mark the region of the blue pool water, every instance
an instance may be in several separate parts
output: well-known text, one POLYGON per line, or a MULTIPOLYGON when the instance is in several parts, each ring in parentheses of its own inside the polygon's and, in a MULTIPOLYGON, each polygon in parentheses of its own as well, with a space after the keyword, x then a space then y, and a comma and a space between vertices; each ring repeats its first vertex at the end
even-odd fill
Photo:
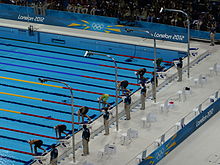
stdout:
MULTIPOLYGON (((90 58, 83 58, 85 50, 72 49, 24 42, 0 39, 0 93, 0 100, 1 104, 0 111, 0 119, 1 127, 0 140, 0 147, 5 147, 0 149, 0 165, 11 165, 30 164, 31 160, 33 156, 23 153, 6 150, 6 149, 22 151, 30 153, 30 147, 26 140, 33 139, 41 139, 44 143, 43 148, 49 149, 50 144, 57 143, 57 140, 50 137, 56 137, 53 127, 59 124, 66 124, 69 132, 71 133, 71 107, 61 103, 70 103, 70 93, 68 89, 47 86, 38 84, 38 78, 47 78, 65 82, 75 89, 90 91, 84 92, 73 90, 74 96, 74 105, 81 106, 87 106, 95 109, 91 109, 87 114, 95 120, 102 114, 97 110, 99 106, 97 98, 101 96, 95 92, 115 95, 115 84, 113 80, 115 79, 115 72, 114 68, 107 67, 102 65, 114 66, 111 60, 101 56, 93 56, 90 58), (64 122, 37 117, 30 115, 36 115, 68 121, 64 122), (90 77, 110 80, 109 81, 96 79, 90 77), (53 101, 47 103, 45 100, 53 101), (18 130, 27 132, 26 133, 17 131, 18 130), (62 104, 54 103, 55 101, 62 104)), ((116 61, 119 67, 132 69, 136 70, 145 67, 149 72, 153 72, 153 64, 151 60, 134 59, 127 63, 128 57, 126 57, 110 54, 116 61)), ((157 57, 161 57, 166 61, 172 61, 177 58, 185 56, 185 54, 173 51, 157 49, 157 57)), ((122 69, 118 69, 118 81, 127 80, 131 83, 137 83, 136 76, 133 71, 122 69)), ((130 84, 128 88, 134 92, 138 90, 139 86, 130 84)), ((77 113, 79 107, 75 107, 74 121, 78 121, 77 113)), ((63 84, 48 82, 47 84, 59 86, 63 86, 63 84)), ((153 58, 153 48, 151 53, 145 58, 153 58)), ((115 98, 110 96, 109 102, 114 102, 115 98)), ((78 124, 75 124, 76 131, 80 128, 78 124)), ((172 65, 167 65, 163 64, 167 69, 172 65)), ((152 77, 149 73, 147 77, 152 77)))

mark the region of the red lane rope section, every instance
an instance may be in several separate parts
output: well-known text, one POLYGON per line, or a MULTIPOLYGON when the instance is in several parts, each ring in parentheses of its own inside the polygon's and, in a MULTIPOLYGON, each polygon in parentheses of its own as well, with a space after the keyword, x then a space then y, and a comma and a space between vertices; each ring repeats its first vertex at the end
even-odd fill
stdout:
MULTIPOLYGON (((114 55, 120 56, 134 58, 147 60, 154 61, 154 59, 152 59, 141 57, 131 56, 118 54, 116 54, 114 55)), ((168 63, 172 63, 174 62, 168 61, 161 61, 164 62, 168 63)))
MULTIPOLYGON (((104 93, 94 92, 90 91, 77 89, 73 88, 71 88, 71 90, 83 92, 95 94, 102 95, 106 93, 104 93)), ((109 93, 109 96, 114 97, 116 97, 116 95, 110 95, 109 93)), ((70 89, 67 87, 63 87, 63 89, 70 89)), ((120 97, 120 96, 119 95, 119 97, 120 97)))
MULTIPOLYGON (((81 76, 83 77, 95 79, 108 81, 113 82, 115 82, 115 80, 111 80, 107 79, 94 77, 88 76, 81 76)), ((137 86, 139 86, 139 84, 133 83, 129 83, 129 84, 137 86)))
POLYGON ((43 137, 53 139, 59 139, 54 137, 53 137, 45 135, 44 135, 33 133, 28 132, 24 131, 17 130, 4 127, 0 127, 0 129, 2 129, 11 131, 18 132, 26 134, 34 135, 43 137))
MULTIPOLYGON (((64 122, 69 123, 73 123, 71 121, 70 121, 59 119, 48 117, 41 116, 32 114, 26 113, 21 112, 20 114, 31 116, 42 118, 52 120, 64 122)), ((75 124, 79 124, 81 123, 75 122, 74 123, 75 124)))
MULTIPOLYGON (((120 67, 116 67, 119 69, 121 69, 133 71, 137 71, 139 70, 127 68, 120 67)), ((115 66, 112 66, 100 64, 100 66, 108 67, 113 68, 115 68, 115 66)), ((151 72, 145 71, 147 72, 145 73, 153 73, 151 72)))
MULTIPOLYGON (((65 105, 72 106, 71 104, 65 103, 54 101, 42 99, 42 101, 54 103, 65 105)), ((97 108, 88 107, 88 108, 93 110, 102 111, 97 108)), ((75 107, 81 107, 83 106, 77 105, 72 105, 75 107)))
POLYGON ((6 148, 4 147, 0 147, 0 149, 11 151, 21 153, 30 155, 35 156, 35 154, 28 152, 18 150, 6 148))

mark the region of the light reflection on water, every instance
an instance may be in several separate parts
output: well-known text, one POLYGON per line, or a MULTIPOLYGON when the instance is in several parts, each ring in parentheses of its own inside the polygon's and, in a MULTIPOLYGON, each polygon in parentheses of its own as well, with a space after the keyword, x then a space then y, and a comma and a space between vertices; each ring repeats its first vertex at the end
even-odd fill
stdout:
POLYGON ((4 158, 4 156, 7 157, 13 157, 13 156, 12 152, 5 150, 0 150, 0 165, 16 165, 16 163, 12 161, 7 160, 9 159, 4 158))

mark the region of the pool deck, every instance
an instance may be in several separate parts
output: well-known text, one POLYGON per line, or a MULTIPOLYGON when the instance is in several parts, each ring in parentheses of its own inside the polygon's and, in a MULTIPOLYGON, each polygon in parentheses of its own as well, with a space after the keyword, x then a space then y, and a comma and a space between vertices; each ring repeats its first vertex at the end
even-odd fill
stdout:
MULTIPOLYGON (((86 156, 81 156, 83 150, 79 149, 76 152, 76 158, 77 162, 75 163, 80 165, 86 162, 95 165, 111 165, 118 164, 122 165, 129 164, 130 159, 134 159, 137 155, 164 133, 176 123, 183 117, 190 112, 198 105, 206 99, 210 97, 215 91, 219 89, 220 76, 210 75, 209 68, 213 66, 220 59, 219 55, 220 51, 218 51, 219 46, 211 47, 206 43, 192 42, 192 46, 193 45, 197 46, 202 49, 206 49, 211 51, 212 55, 208 56, 190 69, 190 78, 187 78, 186 71, 183 75, 183 82, 178 82, 174 81, 169 84, 165 87, 160 90, 157 94, 157 101, 156 105, 152 100, 146 100, 146 109, 142 110, 137 106, 131 114, 131 120, 129 121, 121 119, 119 121, 119 131, 116 131, 115 125, 110 128, 110 135, 105 136, 103 132, 98 135, 93 139, 92 138, 89 144, 90 148, 90 155, 85 157, 86 156), (174 100, 178 100, 178 96, 177 91, 183 89, 183 87, 191 87, 192 91, 192 95, 188 97, 185 102, 174 101, 174 108, 166 112, 160 112, 160 104, 164 103, 166 99, 170 97, 174 100), (130 128, 138 130, 138 138, 134 139, 127 145, 121 145, 120 138, 121 135, 126 132, 130 128), (156 116, 157 120, 156 122, 152 123, 151 127, 143 128, 143 124, 141 120, 142 117, 147 115, 149 112, 153 112, 156 116), (112 144, 116 146, 116 154, 111 155, 100 158, 100 154, 97 153, 103 150, 106 144, 112 144), (208 82, 203 87, 203 88, 195 86, 194 82, 194 78, 198 78, 201 73, 207 76, 208 82)), ((69 165, 73 164, 72 159, 72 154, 60 162, 61 165, 69 165)), ((96 123, 92 124, 92 128, 91 131, 97 127, 95 125, 102 124, 102 120, 97 120, 96 123)), ((192 164, 197 164, 196 160, 195 162, 191 162, 192 164)), ((176 71, 171 69, 170 72, 175 72, 176 71)), ((200 155, 201 157, 204 155, 200 155)))
MULTIPOLYGON (((217 75, 210 75, 209 67, 213 67, 214 64, 220 60, 220 53, 219 46, 210 47, 208 43, 191 41, 191 47, 195 48, 199 48, 199 55, 208 50, 212 53, 190 69, 190 78, 187 78, 187 72, 184 72, 182 82, 173 81, 161 89, 157 94, 157 103, 155 104, 152 100, 148 99, 146 101, 146 106, 145 110, 140 110, 140 105, 138 105, 132 109, 131 116, 131 120, 127 121, 122 118, 119 121, 119 131, 116 131, 115 125, 111 125, 110 131, 110 135, 106 136, 104 135, 104 131, 91 139, 89 144, 90 150, 90 155, 81 157, 82 151, 80 147, 76 152, 76 163, 73 163, 71 154, 67 157, 59 162, 60 165, 67 165, 76 164, 81 165, 87 163, 87 164, 100 165, 126 165, 131 159, 135 159, 136 156, 149 145, 151 144, 159 137, 194 108, 219 89, 220 73, 217 75), (127 145, 121 145, 120 136, 130 128, 138 130, 138 138, 134 139, 127 145), (185 87, 191 87, 193 93, 184 101, 178 101, 178 96, 177 91, 181 90, 185 87), (141 118, 150 112, 154 113, 156 117, 156 122, 152 123, 150 127, 144 127, 141 118), (99 151, 103 151, 105 144, 111 144, 116 146, 116 154, 100 157, 99 151), (174 101, 174 107, 167 112, 161 112, 160 108, 160 104, 164 103, 167 98, 172 98, 174 101), (198 77, 201 73, 207 76, 208 82, 202 87, 196 86, 193 80, 198 77)), ((142 44, 145 46, 153 46, 153 41, 149 39, 111 34, 100 33, 83 30, 71 29, 59 27, 51 27, 47 25, 41 25, 37 24, 38 31, 42 30, 55 33, 70 34, 70 33, 82 37, 93 37, 97 39, 103 39, 110 38, 116 42, 123 42, 133 44, 142 44)), ((174 43, 163 41, 157 41, 157 47, 182 51, 186 51, 186 44, 174 43)), ((103 121, 101 117, 91 124, 90 128, 92 132, 102 125, 103 121)), ((0 19, 0 26, 5 26, 10 27, 17 22, 15 21, 8 21, 0 19)), ((15 25, 17 28, 28 27, 30 23, 20 23, 15 25)), ((76 134, 75 139, 76 143, 81 142, 81 132, 76 134)), ((177 72, 175 68, 171 68, 166 75, 171 75, 177 72)), ((119 112, 123 110, 123 105, 119 104, 119 112)), ((59 154, 64 151, 62 147, 59 147, 59 154)), ((132 97, 139 98, 139 93, 137 93, 132 97)), ((184 67, 188 63, 186 58, 184 61, 184 67)), ((197 57, 191 57, 192 61, 197 57)), ((165 80, 159 80, 160 84, 165 80)), ((197 162, 192 162, 192 164, 197 164, 197 162)), ((44 162, 48 162, 48 158, 47 160, 44 162)))

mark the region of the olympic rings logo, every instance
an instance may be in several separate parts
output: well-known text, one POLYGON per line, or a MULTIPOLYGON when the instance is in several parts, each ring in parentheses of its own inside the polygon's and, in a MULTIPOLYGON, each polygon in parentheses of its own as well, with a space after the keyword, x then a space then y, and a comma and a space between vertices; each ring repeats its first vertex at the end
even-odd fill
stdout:
POLYGON ((104 25, 103 24, 99 24, 93 23, 92 26, 93 29, 99 31, 103 29, 104 27, 104 25))

